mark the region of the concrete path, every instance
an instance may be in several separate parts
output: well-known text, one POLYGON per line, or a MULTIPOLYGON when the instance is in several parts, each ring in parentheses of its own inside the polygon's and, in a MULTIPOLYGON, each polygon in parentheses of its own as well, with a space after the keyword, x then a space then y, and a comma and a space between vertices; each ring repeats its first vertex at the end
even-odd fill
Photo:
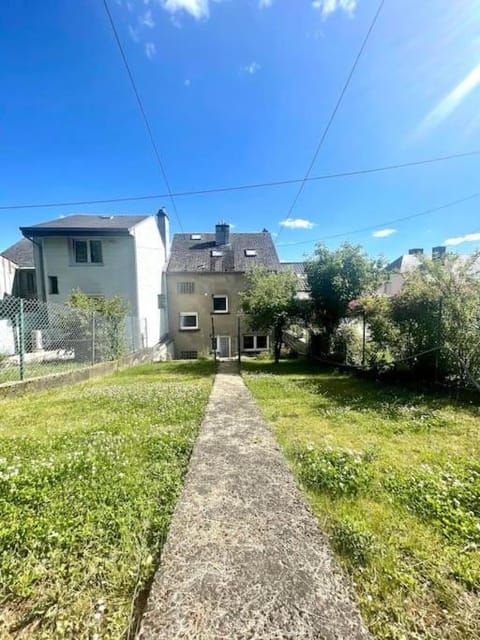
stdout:
POLYGON ((253 398, 238 374, 234 363, 221 363, 192 459, 184 490, 178 502, 158 572, 155 578, 138 637, 142 640, 229 640, 278 639, 355 640, 369 637, 362 623, 348 583, 339 570, 325 539, 299 492, 283 457, 253 398))

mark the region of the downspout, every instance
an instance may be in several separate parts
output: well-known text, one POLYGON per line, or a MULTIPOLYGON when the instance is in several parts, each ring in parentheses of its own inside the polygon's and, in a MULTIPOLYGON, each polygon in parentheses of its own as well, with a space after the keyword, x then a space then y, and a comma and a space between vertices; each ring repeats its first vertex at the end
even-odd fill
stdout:
POLYGON ((37 290, 37 297, 40 293, 42 302, 47 302, 46 293, 45 269, 44 260, 43 243, 35 241, 31 236, 27 238, 38 248, 40 260, 39 261, 39 278, 37 278, 37 283, 40 282, 41 284, 41 292, 37 290))
POLYGON ((136 336, 136 349, 142 348, 141 340, 140 338, 141 334, 141 330, 140 305, 140 290, 138 278, 137 251, 137 245, 136 240, 135 229, 134 228, 130 234, 133 244, 134 266, 134 272, 136 295, 136 317, 137 321, 136 336))

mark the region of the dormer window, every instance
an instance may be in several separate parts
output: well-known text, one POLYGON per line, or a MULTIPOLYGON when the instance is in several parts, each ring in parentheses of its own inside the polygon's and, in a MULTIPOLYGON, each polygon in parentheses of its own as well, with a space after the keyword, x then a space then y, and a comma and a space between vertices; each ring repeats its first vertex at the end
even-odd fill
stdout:
POLYGON ((248 257, 256 257, 257 255, 257 250, 245 249, 245 256, 248 257))
POLYGON ((211 256, 214 257, 222 257, 224 252, 216 250, 212 250, 211 252, 211 256))

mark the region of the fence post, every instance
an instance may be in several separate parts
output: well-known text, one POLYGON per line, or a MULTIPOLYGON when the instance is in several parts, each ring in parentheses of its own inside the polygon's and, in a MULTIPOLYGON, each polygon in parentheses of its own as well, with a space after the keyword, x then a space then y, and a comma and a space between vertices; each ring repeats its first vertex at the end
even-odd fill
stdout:
POLYGON ((214 319, 212 316, 211 320, 211 324, 212 334, 211 339, 212 337, 212 348, 214 357, 214 361, 216 364, 217 356, 217 352, 218 344, 216 343, 215 328, 214 323, 214 319))
POLYGON ((94 365, 96 356, 95 349, 95 344, 96 334, 95 336, 96 328, 95 315, 95 311, 92 311, 92 365, 94 365))
POLYGON ((364 309, 363 311, 363 325, 362 346, 362 367, 365 368, 366 360, 366 313, 364 309))
POLYGON ((25 339, 24 306, 24 300, 20 299, 19 327, 19 358, 20 380, 23 381, 25 377, 25 339))
POLYGON ((237 329, 237 342, 238 360, 239 366, 241 363, 241 321, 240 316, 238 316, 237 329))

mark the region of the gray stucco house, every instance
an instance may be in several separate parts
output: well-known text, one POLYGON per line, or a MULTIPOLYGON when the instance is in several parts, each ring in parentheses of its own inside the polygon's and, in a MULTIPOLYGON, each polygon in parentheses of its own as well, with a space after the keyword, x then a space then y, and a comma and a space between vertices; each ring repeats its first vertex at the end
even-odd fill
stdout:
POLYGON ((210 352, 213 345, 220 357, 231 357, 238 353, 238 342, 242 352, 252 354, 269 348, 269 336, 249 331, 246 318, 241 315, 240 294, 245 288, 245 273, 257 265, 273 271, 281 270, 281 265, 271 236, 268 231, 253 233, 230 233, 230 226, 225 223, 216 224, 215 233, 200 232, 175 234, 172 241, 171 253, 167 269, 167 288, 170 335, 175 345, 175 358, 196 358, 202 353, 210 352), (212 345, 212 335, 216 344, 212 345))

